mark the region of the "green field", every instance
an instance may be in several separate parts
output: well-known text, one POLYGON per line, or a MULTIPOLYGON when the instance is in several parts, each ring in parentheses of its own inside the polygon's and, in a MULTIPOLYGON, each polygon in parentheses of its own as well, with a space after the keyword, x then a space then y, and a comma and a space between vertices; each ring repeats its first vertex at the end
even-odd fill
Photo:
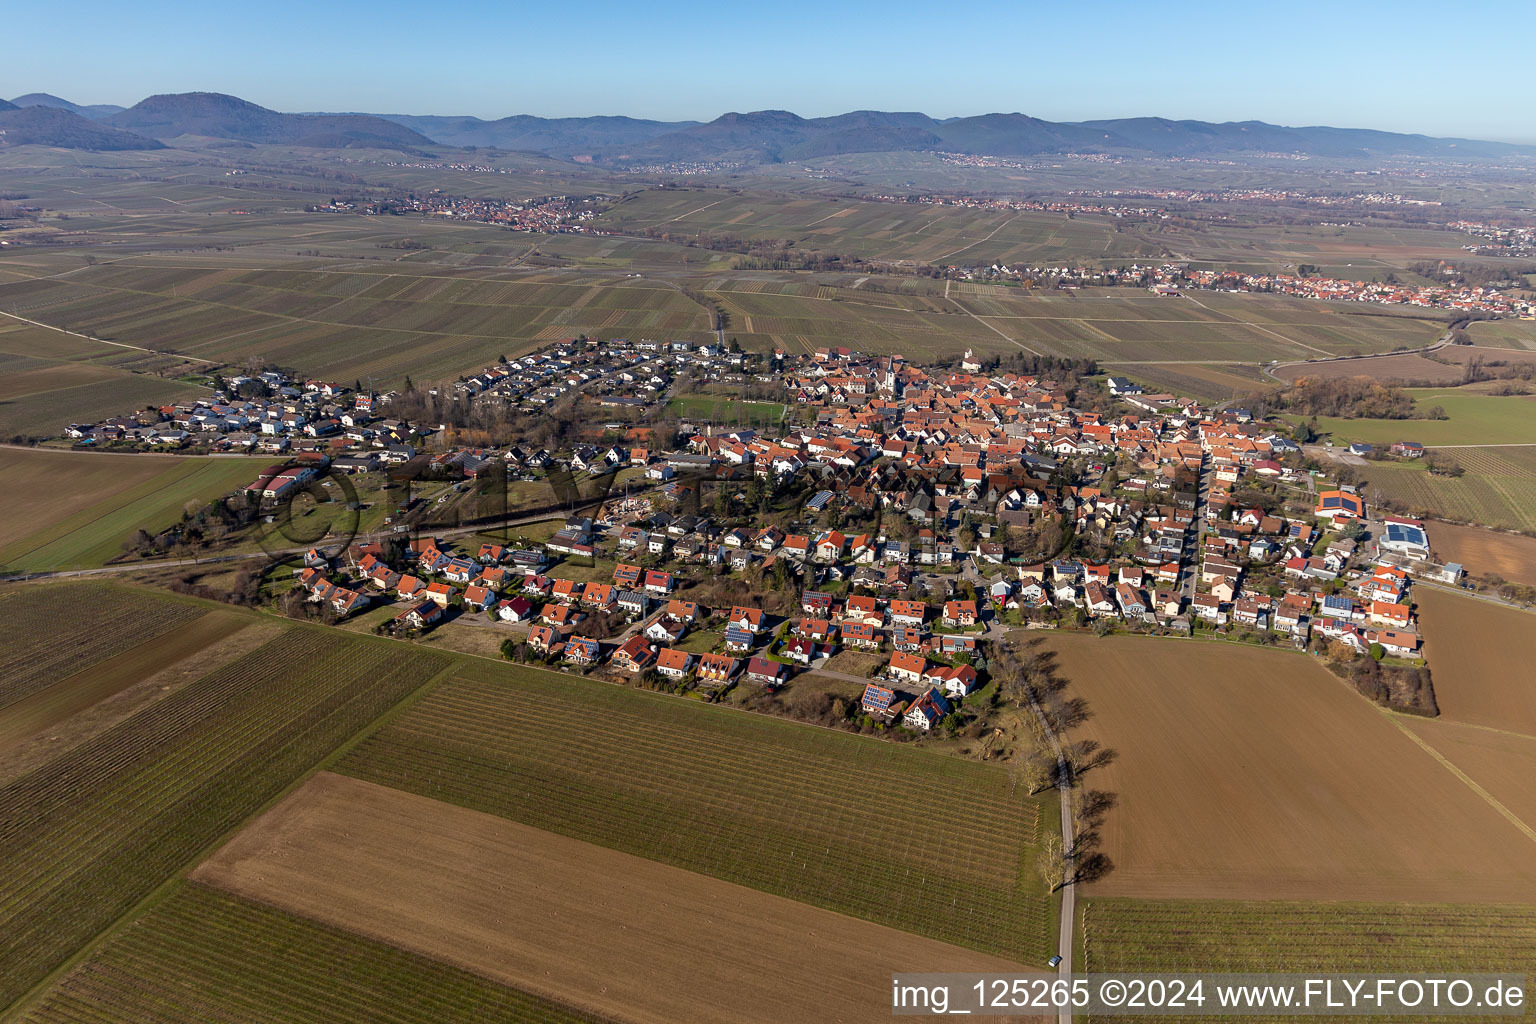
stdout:
POLYGON ((1466 331, 1476 346, 1536 352, 1536 320, 1520 320, 1507 319, 1492 321, 1477 321, 1467 326, 1466 331))
POLYGON ((1408 389, 1417 410, 1426 411, 1437 406, 1443 408, 1447 416, 1444 420, 1418 419, 1400 420, 1317 418, 1317 430, 1332 435, 1335 443, 1359 442, 1388 445, 1400 440, 1412 440, 1428 445, 1536 444, 1536 396, 1493 396, 1452 388, 1408 389))
MULTIPOLYGON (((1536 908, 1516 905, 1500 906, 1099 899, 1090 898, 1082 909, 1084 970, 1098 972, 1365 972, 1376 974, 1423 972, 1501 972, 1527 975, 1527 993, 1536 970, 1536 908)), ((1444 1017, 1448 1020, 1495 1020, 1499 1017, 1444 1017)))
POLYGON ((153 535, 179 521, 187 503, 206 504, 250 482, 258 468, 270 464, 270 459, 223 457, 166 457, 0 449, 0 469, 20 489, 14 505, 13 531, 0 546, 0 566, 12 573, 95 567, 122 553, 122 544, 139 528, 153 535))
MULTIPOLYGON (((193 681, 0 788, 0 959, 0 1006, 9 1004, 211 846, 313 768, 340 744, 445 667, 448 660, 430 652, 342 636, 329 630, 296 626, 250 653, 193 681)), ((88 630, 92 624, 70 619, 70 628, 88 630)))
POLYGON ((1372 462, 1362 473, 1367 482, 1365 493, 1368 501, 1378 501, 1383 497, 1407 507, 1410 512, 1516 530, 1536 530, 1536 447, 1485 447, 1450 449, 1443 453, 1457 462, 1465 472, 1459 477, 1429 474, 1422 462, 1372 462))
POLYGON ((583 1024, 597 1019, 487 980, 456 967, 191 883, 183 883, 62 977, 16 1020, 37 1024, 181 1024, 188 1021, 250 1021, 265 1024, 437 1024, 441 1022, 528 1024, 583 1024))
POLYGON ((887 925, 1024 962, 1041 962, 1053 950, 1052 905, 1033 869, 1032 846, 1051 824, 1050 801, 1011 794, 1007 769, 918 749, 544 672, 472 663, 358 746, 334 770, 887 925), (938 810, 963 805, 964 815, 938 810))
POLYGON ((146 591, 95 584, 72 583, 51 587, 0 592, 0 619, 6 623, 7 640, 0 652, 0 714, 9 706, 65 678, 204 614, 205 609, 194 604, 161 599, 146 591), (66 621, 79 627, 65 633, 57 627, 66 621))
POLYGON ((666 411, 681 418, 703 420, 716 424, 751 426, 766 428, 777 426, 782 421, 786 407, 781 403, 738 400, 728 395, 698 393, 674 398, 667 403, 666 411))

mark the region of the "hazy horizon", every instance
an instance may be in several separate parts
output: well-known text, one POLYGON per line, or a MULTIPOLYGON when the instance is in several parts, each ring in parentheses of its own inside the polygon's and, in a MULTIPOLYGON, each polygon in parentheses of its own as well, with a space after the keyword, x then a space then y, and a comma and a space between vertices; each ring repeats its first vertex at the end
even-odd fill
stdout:
MULTIPOLYGON (((30 45, 8 56, 6 97, 46 91, 76 103, 132 104, 155 93, 206 91, 232 94, 273 109, 499 118, 521 113, 544 117, 624 116, 667 121, 709 121, 723 112, 783 109, 811 118, 856 110, 919 111, 939 119, 1013 110, 1056 122, 1147 116, 1216 122, 1259 121, 1296 127, 1329 126, 1524 143, 1536 143, 1536 125, 1502 111, 1526 84, 1519 60, 1489 54, 1487 44, 1465 33, 1433 34, 1421 29, 1439 14, 1426 3, 1296 4, 1283 11, 1237 9, 1204 20, 1148 17, 1142 5, 1100 4, 1090 24, 1064 9, 1018 5, 978 11, 967 20, 910 3, 815 5, 793 0, 764 14, 687 2, 670 6, 665 16, 601 0, 575 19, 543 6, 520 9, 481 0, 460 1, 435 28, 430 13, 398 1, 331 3, 317 24, 314 5, 276 0, 256 19, 239 10, 155 0, 130 8, 88 0, 71 17, 92 26, 89 35, 61 32, 56 12, 37 6, 12 13, 13 33, 30 45), (1456 90, 1440 88, 1432 71, 1460 72, 1456 90)), ((1473 22, 1501 10, 1475 1, 1459 11, 1473 22)))

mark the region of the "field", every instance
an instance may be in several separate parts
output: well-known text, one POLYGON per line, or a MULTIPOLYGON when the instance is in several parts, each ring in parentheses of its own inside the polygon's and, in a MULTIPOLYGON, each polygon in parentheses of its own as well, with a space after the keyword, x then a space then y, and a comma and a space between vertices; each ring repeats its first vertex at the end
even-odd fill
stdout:
MULTIPOLYGON (((1536 529, 1536 446, 1501 447, 1456 447, 1443 452, 1464 469, 1462 477, 1429 474, 1422 462, 1371 462, 1362 473, 1367 482, 1364 492, 1368 500, 1390 499, 1415 512, 1506 529, 1536 529)), ((1472 572, 1480 571, 1475 561, 1463 561, 1472 572)), ((1438 547, 1441 531, 1435 531, 1430 540, 1438 547)))
POLYGON ((351 752, 335 770, 730 882, 1024 963, 1041 963, 1053 946, 1051 904, 1033 871, 1031 847, 1050 825, 1047 803, 1011 793, 1006 769, 839 733, 540 672, 467 666, 351 752), (917 828, 891 802, 910 807, 935 807, 963 800, 965 816, 936 815, 917 828))
POLYGON ((1162 362, 1133 364, 1109 364, 1105 368, 1108 372, 1128 377, 1154 392, 1164 392, 1214 403, 1262 391, 1273 384, 1262 379, 1256 367, 1239 364, 1162 362))
POLYGON ((1444 719, 1536 736, 1536 680, 1529 668, 1536 660, 1536 615, 1432 587, 1418 587, 1414 593, 1426 642, 1426 655, 1433 670, 1437 700, 1444 719))
POLYGON ((82 452, 42 449, 0 449, 0 470, 8 484, 9 536, 0 546, 0 566, 11 573, 98 566, 122 552, 122 543, 140 527, 153 534, 178 522, 187 502, 205 503, 245 485, 268 460, 222 457, 203 458, 82 452))
MULTIPOLYGON (((7 866, 0 887, 0 1004, 9 1004, 208 847, 314 767, 340 743, 444 668, 446 658, 367 640, 345 640, 326 630, 293 627, 255 650, 209 672, 0 787, 0 861, 7 866)), ((10 595, 25 600, 46 588, 10 595)))
POLYGON ((1476 321, 1466 328, 1476 347, 1522 351, 1536 353, 1536 321, 1530 320, 1476 321))
MULTIPOLYGON (((165 608, 186 611, 196 610, 163 604, 146 612, 142 605, 128 623, 131 632, 112 634, 125 624, 112 614, 119 611, 116 598, 111 608, 99 608, 81 623, 79 610, 73 603, 55 612, 80 623, 82 637, 92 640, 84 651, 71 644, 58 645, 75 656, 40 679, 31 680, 34 686, 58 675, 59 671, 74 669, 73 673, 23 696, 6 702, 0 710, 0 749, 11 747, 17 741, 55 725, 132 686, 167 666, 197 654, 233 633, 252 624, 251 618, 230 612, 211 611, 159 633, 153 612, 165 608), (92 662, 94 657, 109 653, 122 644, 133 644, 121 653, 92 662), (93 640, 98 630, 106 635, 99 644, 93 640)), ((0 600, 0 608, 17 603, 18 594, 0 600)), ((138 602, 122 599, 130 608, 138 602)))
MULTIPOLYGON (((0 438, 58 436, 71 420, 91 421, 156 404, 165 404, 208 392, 204 388, 134 370, 150 367, 163 371, 183 364, 180 360, 95 341, 0 315, 0 433, 0 438)), ((1 315, 12 307, 0 301, 1 315)), ((0 277, 0 282, 9 282, 11 277, 0 277)))
POLYGON ((464 969, 194 884, 184 884, 74 967, 16 1019, 31 1024, 181 1024, 190 1020, 279 1024, 481 1024, 487 1020, 513 1024, 598 1024, 595 1018, 497 984, 464 969))
POLYGON ((1435 523, 1430 526, 1430 538, 1435 558, 1439 561, 1460 563, 1473 575, 1497 575, 1507 580, 1536 586, 1536 538, 1447 523, 1435 523))
POLYGON ((1021 966, 487 815, 340 776, 320 774, 248 827, 196 871, 192 878, 259 903, 395 945, 560 1002, 639 1024, 781 1020, 881 1020, 889 1017, 885 980, 893 964, 924 964, 924 969, 1018 971, 1021 966), (764 951, 773 950, 774 969, 763 971, 764 951))
POLYGON ((1215 900, 1133 900, 1092 897, 1083 910, 1087 970, 1098 972, 1363 972, 1382 974, 1425 972, 1506 972, 1536 976, 1536 907, 1510 905, 1486 906, 1350 902, 1308 903, 1290 901, 1254 902, 1215 900))
POLYGON ((1464 372, 1460 367, 1446 364, 1416 353, 1376 355, 1336 361, 1300 363, 1277 368, 1275 374, 1289 381, 1305 377, 1331 379, 1364 376, 1386 382, 1405 382, 1417 384, 1458 384, 1464 379, 1464 372))
POLYGON ((1070 681, 1070 693, 1085 700, 1091 717, 1069 735, 1093 739, 1117 753, 1111 763, 1086 774, 1084 786, 1116 793, 1119 801, 1104 823, 1104 849, 1117 868, 1087 890, 1092 897, 1403 900, 1481 902, 1536 900, 1536 861, 1531 840, 1382 714, 1306 656, 1231 645, 1150 638, 1095 638, 1063 635, 1047 642, 1060 655, 1055 672, 1070 681))
POLYGON ((722 394, 697 393, 672 399, 667 403, 666 411, 683 419, 706 420, 713 423, 750 425, 765 428, 775 428, 781 423, 786 408, 782 403, 745 401, 722 394))
MULTIPOLYGON (((757 191, 714 189, 690 190, 646 190, 631 196, 598 219, 602 226, 627 231, 655 230, 676 241, 702 234, 757 240, 793 240, 796 246, 876 259, 985 266, 995 262, 1033 265, 1080 261, 1114 265, 1154 256, 1250 269, 1277 269, 1303 260, 1320 266, 1323 272, 1368 279, 1424 258, 1460 258, 1464 236, 1445 230, 1374 226, 1268 225, 1262 233, 1236 226, 1204 225, 1196 231, 1154 223, 1132 223, 1105 216, 874 202, 757 191)), ((964 171, 949 164, 936 169, 947 190, 964 171)), ((896 159, 909 166, 913 154, 895 154, 896 159)), ((1018 186, 994 181, 985 190, 1018 186)), ((1029 175, 1030 188, 1038 188, 1038 176, 1029 175)), ((836 166, 836 158, 817 162, 836 166)))
POLYGON ((68 677, 152 640, 204 615, 203 607, 157 598, 148 592, 100 585, 72 583, 54 587, 13 589, 0 593, 0 615, 6 623, 7 640, 0 655, 0 712, 63 681, 68 677), (66 621, 77 627, 65 633, 59 626, 66 621))
POLYGON ((1331 434, 1335 442, 1362 442, 1388 445, 1400 440, 1414 440, 1430 446, 1486 445, 1500 443, 1536 444, 1536 396, 1503 397, 1472 393, 1452 388, 1433 389, 1408 389, 1418 410, 1425 412, 1437 406, 1443 408, 1447 418, 1443 420, 1419 419, 1403 420, 1316 418, 1319 432, 1331 434))

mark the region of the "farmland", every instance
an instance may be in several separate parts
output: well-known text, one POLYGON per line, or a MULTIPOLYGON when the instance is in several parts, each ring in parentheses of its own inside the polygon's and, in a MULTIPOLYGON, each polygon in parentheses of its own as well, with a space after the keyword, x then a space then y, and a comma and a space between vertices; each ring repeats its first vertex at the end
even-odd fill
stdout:
POLYGON ((249 482, 255 471, 268 461, 239 458, 195 458, 45 450, 0 449, 0 471, 8 482, 11 533, 0 546, 0 565, 11 572, 99 566, 122 551, 122 543, 138 528, 153 534, 179 521, 187 502, 207 503, 249 482))
MULTIPOLYGON (((1536 529, 1536 447, 1460 447, 1444 452, 1465 471, 1461 476, 1431 475, 1422 462, 1371 462, 1362 474, 1367 482, 1364 491, 1368 500, 1378 501, 1384 497, 1412 512, 1439 516, 1460 522, 1484 524, 1505 529, 1536 529)), ((1475 572, 1482 571, 1474 560, 1462 562, 1475 572)), ((1430 540, 1438 546, 1442 533, 1437 530, 1430 540)))
POLYGON ((0 882, 0 1002, 10 1003, 218 839, 314 766, 344 740, 447 665, 443 657, 365 640, 344 640, 322 629, 292 628, 245 655, 207 673, 0 788, 0 859, 8 868, 0 882))
POLYGON ((1022 962, 1040 963, 1051 949, 1051 905, 1031 867, 1031 848, 1049 824, 1047 803, 1011 793, 1006 769, 920 750, 539 672, 476 664, 460 672, 358 746, 335 769, 341 772, 770 893, 1022 962), (915 807, 965 800, 964 820, 940 818, 917 830, 870 793, 898 793, 915 807))
POLYGON ((1430 537, 1436 561, 1461 563, 1472 575, 1497 575, 1514 582, 1536 585, 1536 538, 1520 535, 1446 523, 1436 523, 1431 526, 1430 537))
POLYGON ((585 1024, 595 1018, 489 981, 469 971, 380 942, 194 884, 183 884, 48 988, 17 1020, 33 1024, 177 1024, 190 1020, 259 1021, 265 1024, 370 1024, 386 1020, 402 1024, 477 1024, 491 1020, 513 1024, 585 1024))
POLYGON ((1070 693, 1085 700, 1091 717, 1069 736, 1093 739, 1118 755, 1086 775, 1084 785, 1119 795, 1104 828, 1104 849, 1117 868, 1087 890, 1092 896, 1425 900, 1492 903, 1536 899, 1536 864, 1530 839, 1414 743, 1385 716, 1320 666, 1300 654, 1157 638, 1095 638, 1064 635, 1046 641, 1059 657, 1055 672, 1070 681, 1070 693))
POLYGON ((1462 381, 1465 373, 1460 367, 1446 364, 1416 353, 1404 353, 1367 356, 1342 360, 1299 363, 1276 368, 1275 374, 1291 382, 1303 377, 1330 379, 1364 376, 1386 382, 1405 382, 1419 384, 1456 384, 1462 381))
POLYGON ((933 970, 1019 970, 1021 966, 487 815, 344 777, 321 773, 249 826, 193 874, 193 878, 242 897, 473 970, 493 980, 637 1024, 683 1021, 749 1022, 763 1019, 873 1021, 888 1017, 883 981, 892 964, 920 963, 933 970), (764 949, 774 949, 775 970, 760 970, 764 949), (787 974, 799 980, 787 989, 779 982, 787 974))
POLYGON ((1469 324, 1467 331, 1475 346, 1483 348, 1503 349, 1536 353, 1536 320, 1506 320, 1480 321, 1469 324))
POLYGON ((60 586, 7 591, 0 595, 0 613, 7 625, 8 638, 0 659, 0 710, 51 687, 72 674, 146 642, 202 615, 204 610, 194 605, 157 598, 146 592, 95 584, 69 584, 60 586), (61 635, 57 625, 67 620, 81 627, 61 635))
POLYGON ((1304 971, 1394 973, 1467 971, 1536 974, 1536 907, 1512 905, 1486 906, 1399 903, 1194 900, 1133 900, 1092 897, 1083 912, 1087 971, 1300 972, 1304 971))
POLYGON ((1536 736, 1536 679, 1528 669, 1536 660, 1536 615, 1431 587, 1420 587, 1415 592, 1426 640, 1426 653, 1434 668, 1437 700, 1445 719, 1536 736))
POLYGON ((1407 389, 1421 414, 1436 407, 1444 409, 1447 418, 1398 420, 1317 417, 1318 432, 1331 434, 1336 443, 1355 441, 1389 445, 1399 440, 1415 440, 1426 445, 1483 445, 1499 443, 1536 443, 1536 396, 1493 396, 1452 388, 1407 389))

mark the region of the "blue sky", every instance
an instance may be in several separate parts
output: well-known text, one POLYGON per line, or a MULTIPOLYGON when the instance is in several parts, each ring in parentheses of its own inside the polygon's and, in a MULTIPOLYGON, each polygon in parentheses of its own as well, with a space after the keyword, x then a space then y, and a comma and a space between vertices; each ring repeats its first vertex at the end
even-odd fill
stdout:
POLYGON ((721 2, 529 4, 471 0, 233 4, 167 0, 22 2, 6 6, 7 54, 0 71, 0 96, 45 90, 78 102, 130 103, 156 92, 206 90, 232 93, 276 109, 549 116, 605 114, 706 121, 725 111, 783 108, 811 117, 854 109, 919 110, 939 117, 1014 110, 1058 121, 1143 115, 1360 127, 1536 143, 1536 119, 1527 112, 1528 59, 1498 45, 1498 25, 1523 34, 1519 5, 1398 3, 1199 5, 1131 3, 1005 3, 721 2))

